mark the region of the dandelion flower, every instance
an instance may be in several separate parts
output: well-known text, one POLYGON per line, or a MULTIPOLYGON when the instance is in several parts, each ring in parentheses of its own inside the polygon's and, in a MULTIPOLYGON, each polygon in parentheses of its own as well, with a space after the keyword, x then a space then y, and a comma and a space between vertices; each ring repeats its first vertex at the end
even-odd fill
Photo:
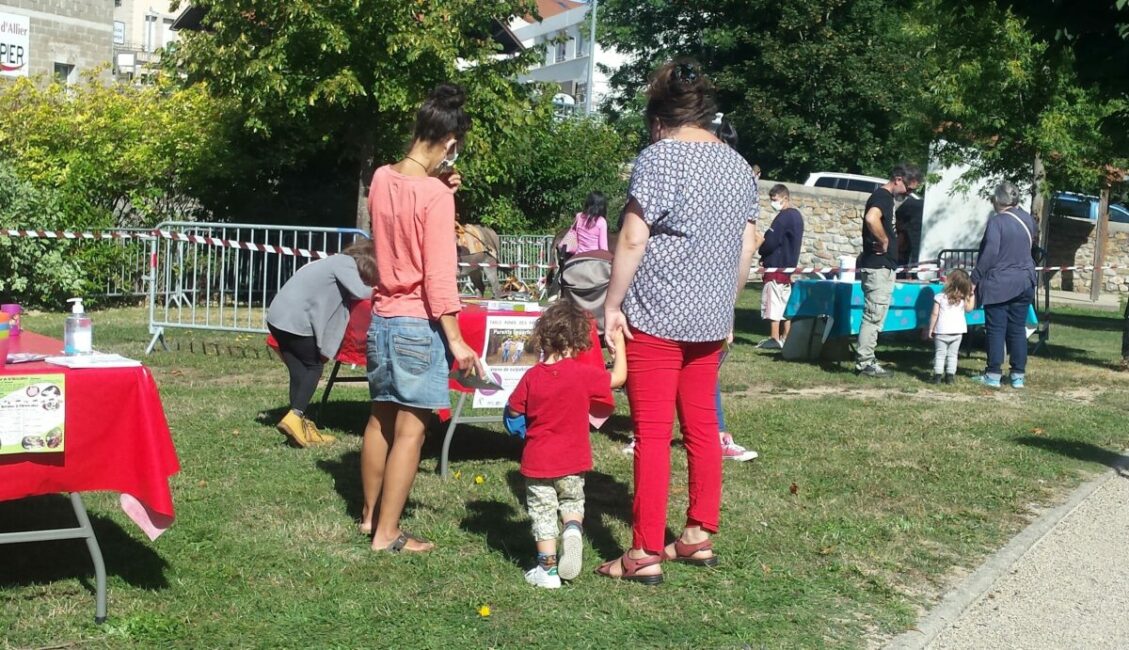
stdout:
POLYGON ((492 612, 490 606, 486 604, 481 605, 477 611, 480 617, 485 618, 489 618, 492 612))
POLYGON ((482 485, 485 481, 485 479, 483 475, 475 475, 474 480, 475 484, 482 485))

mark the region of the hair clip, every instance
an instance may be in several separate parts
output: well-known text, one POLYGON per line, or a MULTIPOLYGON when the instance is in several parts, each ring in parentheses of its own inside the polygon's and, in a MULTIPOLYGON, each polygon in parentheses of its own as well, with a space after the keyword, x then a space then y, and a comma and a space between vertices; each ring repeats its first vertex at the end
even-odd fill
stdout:
POLYGON ((698 73, 693 66, 687 63, 679 63, 675 68, 675 76, 681 81, 688 83, 694 83, 698 78, 698 73))

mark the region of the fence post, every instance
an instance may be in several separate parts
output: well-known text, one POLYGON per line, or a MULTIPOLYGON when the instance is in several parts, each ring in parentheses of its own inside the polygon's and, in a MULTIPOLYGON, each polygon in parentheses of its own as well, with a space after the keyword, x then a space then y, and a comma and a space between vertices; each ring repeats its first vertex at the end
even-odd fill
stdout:
POLYGON ((1101 268, 1104 264, 1106 243, 1108 239, 1109 206, 1110 198, 1110 188, 1107 183, 1102 189, 1100 195, 1099 211, 1095 235, 1094 268, 1091 279, 1090 300, 1095 302, 1099 299, 1103 274, 1101 268))

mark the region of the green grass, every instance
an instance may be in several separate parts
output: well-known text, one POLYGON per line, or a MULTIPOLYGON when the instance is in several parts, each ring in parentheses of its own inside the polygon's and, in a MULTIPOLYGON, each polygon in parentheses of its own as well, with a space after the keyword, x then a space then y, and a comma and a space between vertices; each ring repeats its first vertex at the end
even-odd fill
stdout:
MULTIPOLYGON (((183 469, 173 480, 177 523, 153 544, 119 511, 115 494, 97 493, 85 497, 109 568, 109 622, 93 625, 92 567, 81 542, 0 546, 0 626, 4 647, 410 647, 441 648, 516 647, 863 647, 913 626, 919 612, 1067 490, 1116 461, 1128 445, 1129 377, 1109 369, 1119 353, 1119 315, 1060 311, 1052 330, 1052 355, 1031 358, 1027 391, 986 392, 968 382, 938 388, 922 382, 933 352, 913 339, 883 342, 878 355, 903 373, 885 384, 859 378, 842 366, 784 362, 751 346, 767 332, 755 316, 756 295, 749 291, 741 303, 738 343, 721 373, 730 428, 739 441, 762 453, 756 462, 725 465, 722 532, 715 540, 723 564, 715 571, 670 565, 665 584, 655 589, 603 580, 589 573, 597 558, 614 558, 630 540, 631 460, 618 452, 630 430, 625 408, 592 438, 597 468, 588 478, 586 570, 573 584, 556 592, 534 591, 522 582, 533 551, 517 470, 521 444, 491 430, 471 427, 456 436, 451 453, 459 478, 443 481, 436 474, 441 436, 430 437, 404 525, 439 545, 427 556, 374 555, 356 532, 360 495, 358 453, 367 406, 364 385, 339 386, 323 421, 342 440, 326 449, 289 449, 271 426, 285 406, 285 372, 254 336, 170 331, 171 350, 145 358, 157 378, 183 469), (487 619, 477 613, 485 603, 493 610, 487 619)), ((94 314, 97 347, 141 358, 148 339, 143 309, 118 309, 94 314)), ((0 531, 69 522, 68 504, 59 496, 0 504, 0 531)), ((676 528, 686 505, 685 456, 675 451, 670 520, 676 528)), ((28 329, 58 335, 62 314, 29 314, 23 322, 28 329)), ((965 373, 983 367, 982 352, 960 360, 965 373)))

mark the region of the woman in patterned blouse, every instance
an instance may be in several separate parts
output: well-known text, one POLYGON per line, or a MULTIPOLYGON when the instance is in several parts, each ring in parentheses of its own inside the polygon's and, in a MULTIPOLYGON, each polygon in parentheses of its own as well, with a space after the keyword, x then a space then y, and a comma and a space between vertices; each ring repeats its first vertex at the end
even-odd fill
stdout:
POLYGON ((668 560, 706 567, 718 564, 709 537, 719 526, 722 460, 714 401, 721 345, 732 331, 734 305, 754 254, 756 191, 752 171, 742 156, 715 137, 710 124, 717 110, 711 84, 695 62, 682 60, 665 64, 654 73, 648 89, 646 115, 653 141, 635 161, 605 308, 605 329, 609 337, 621 329, 627 338, 628 391, 636 443, 634 465, 633 543, 625 555, 596 569, 602 575, 650 584, 662 583, 661 561, 668 560), (676 408, 688 456, 689 506, 683 532, 674 543, 664 546, 669 485, 671 432, 676 408))

